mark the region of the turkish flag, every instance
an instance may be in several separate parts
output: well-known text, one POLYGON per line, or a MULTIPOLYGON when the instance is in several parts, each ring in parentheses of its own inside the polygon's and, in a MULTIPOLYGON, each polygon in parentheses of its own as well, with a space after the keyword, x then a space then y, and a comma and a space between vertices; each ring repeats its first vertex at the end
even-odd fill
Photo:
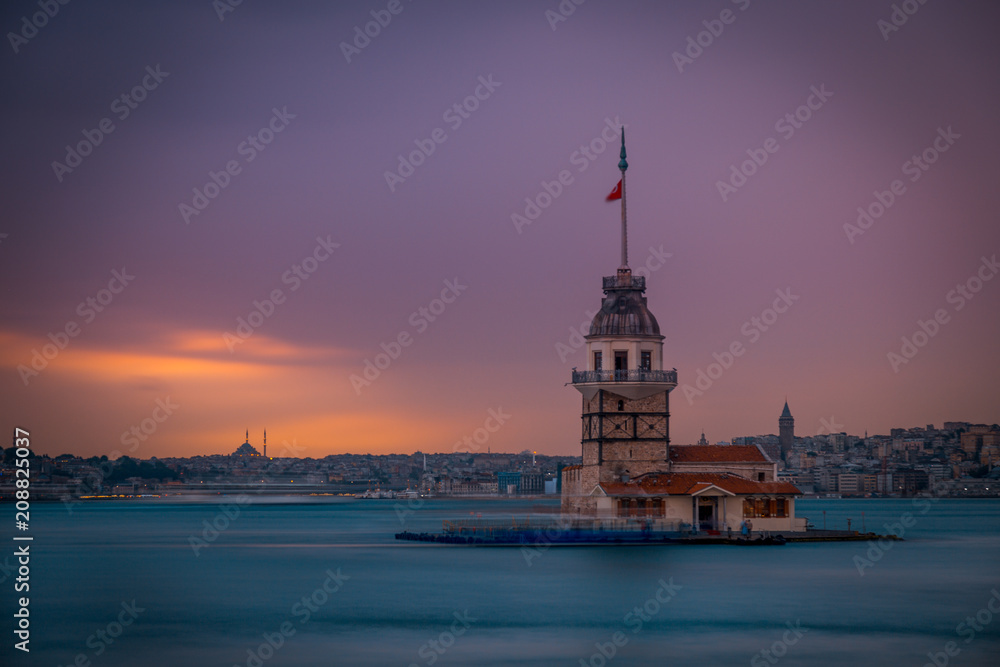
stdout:
POLYGON ((622 182, 620 179, 613 191, 606 197, 606 201, 612 201, 621 199, 622 195, 622 182))

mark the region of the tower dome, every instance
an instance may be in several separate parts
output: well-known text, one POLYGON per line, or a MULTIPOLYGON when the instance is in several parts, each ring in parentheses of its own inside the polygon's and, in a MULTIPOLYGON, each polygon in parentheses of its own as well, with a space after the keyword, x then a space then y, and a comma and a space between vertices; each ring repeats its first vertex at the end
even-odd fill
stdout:
POLYGON ((605 294, 601 307, 592 320, 589 332, 589 336, 621 336, 636 337, 648 336, 662 339, 658 322, 648 308, 645 295, 645 278, 640 276, 632 276, 630 270, 620 270, 616 276, 605 277, 603 286, 605 294))

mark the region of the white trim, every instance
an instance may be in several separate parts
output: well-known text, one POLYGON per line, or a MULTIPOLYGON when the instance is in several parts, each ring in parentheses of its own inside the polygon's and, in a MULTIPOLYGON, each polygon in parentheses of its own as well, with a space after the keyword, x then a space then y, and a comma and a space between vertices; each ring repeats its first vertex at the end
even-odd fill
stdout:
POLYGON ((710 484, 706 488, 690 494, 685 494, 693 497, 698 496, 710 490, 714 489, 722 492, 722 494, 730 496, 736 496, 737 494, 724 489, 715 485, 715 484, 704 482, 698 482, 695 484, 710 484))

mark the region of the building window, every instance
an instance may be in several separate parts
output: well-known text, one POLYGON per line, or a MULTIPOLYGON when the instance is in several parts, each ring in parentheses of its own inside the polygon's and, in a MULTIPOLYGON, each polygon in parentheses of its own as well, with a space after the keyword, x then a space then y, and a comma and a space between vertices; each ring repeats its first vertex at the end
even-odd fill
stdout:
POLYGON ((771 515, 771 499, 767 498, 761 498, 756 500, 756 516, 763 518, 769 518, 771 515))
POLYGON ((622 400, 618 400, 618 411, 623 411, 624 407, 624 401, 622 400))
POLYGON ((774 516, 779 517, 787 517, 787 502, 785 498, 777 498, 775 501, 775 511, 774 516))
POLYGON ((659 517, 663 516, 663 512, 662 499, 658 498, 654 498, 651 500, 650 515, 655 517, 659 517))
POLYGON ((598 371, 602 370, 602 351, 596 351, 593 353, 594 363, 594 370, 598 371))
POLYGON ((756 516, 755 511, 755 498, 745 498, 743 502, 743 518, 752 518, 756 516))
POLYGON ((758 475, 758 481, 763 482, 765 481, 765 473, 761 472, 759 472, 758 475))
POLYGON ((651 351, 641 351, 641 361, 640 365, 641 369, 646 370, 651 370, 651 351))

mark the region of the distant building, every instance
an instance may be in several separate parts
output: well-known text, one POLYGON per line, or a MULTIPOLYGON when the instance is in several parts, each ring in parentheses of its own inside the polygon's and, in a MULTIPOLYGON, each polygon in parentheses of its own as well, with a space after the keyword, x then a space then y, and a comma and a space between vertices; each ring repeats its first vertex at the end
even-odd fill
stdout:
MULTIPOLYGON (((765 441, 758 444, 771 460, 775 461, 779 461, 784 458, 780 443, 774 442, 767 442, 765 441)), ((788 457, 794 459, 794 454, 790 454, 788 457)))
MULTIPOLYGON (((240 445, 230 456, 236 458, 242 458, 261 457, 260 452, 253 447, 249 442, 249 433, 247 429, 245 442, 240 445)), ((266 440, 266 431, 265 433, 265 442, 266 440)))
POLYGON ((892 475, 893 491, 902 495, 911 495, 917 492, 928 489, 929 485, 929 476, 926 471, 918 470, 898 470, 892 475))
POLYGON ((838 492, 843 495, 856 495, 863 492, 862 475, 857 473, 840 473, 837 478, 838 492))
POLYGON ((497 473, 498 495, 516 495, 521 493, 521 486, 522 472, 501 471, 497 473))
POLYGON ((786 460, 794 444, 794 419, 791 414, 786 400, 781 414, 778 421, 779 425, 779 438, 782 458, 786 460))
POLYGON ((967 432, 961 434, 960 439, 962 449, 971 457, 977 457, 984 447, 1000 445, 1000 431, 995 431, 986 425, 979 424, 977 425, 970 425, 967 432))
POLYGON ((545 491, 544 485, 545 481, 544 474, 540 472, 523 472, 521 476, 519 493, 523 495, 542 495, 545 491))

